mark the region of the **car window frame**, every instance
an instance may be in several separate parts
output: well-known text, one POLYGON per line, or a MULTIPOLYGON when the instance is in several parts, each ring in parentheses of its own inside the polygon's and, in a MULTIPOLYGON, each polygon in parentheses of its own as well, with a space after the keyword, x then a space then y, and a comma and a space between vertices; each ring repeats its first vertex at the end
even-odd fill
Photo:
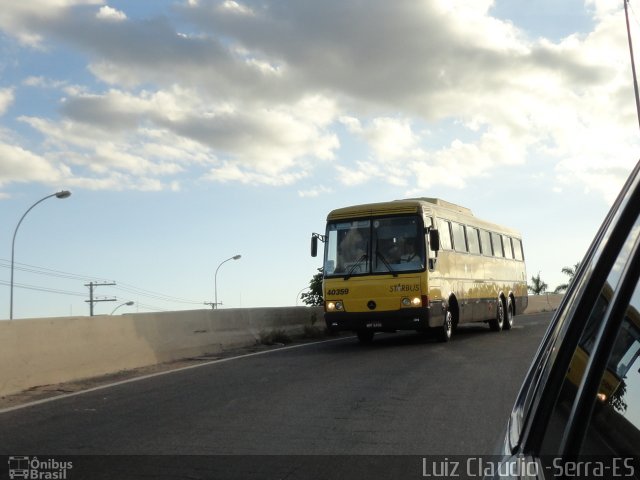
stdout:
MULTIPOLYGON (((513 455, 518 452, 528 455, 536 456, 540 450, 549 419, 570 363, 589 315, 615 261, 640 213, 640 162, 638 162, 626 182, 600 227, 583 260, 541 343, 518 396, 508 426, 509 447, 513 455)), ((571 450, 575 442, 575 436, 580 432, 569 433, 575 426, 569 423, 565 432, 572 437, 562 445, 571 450)), ((591 370, 586 370, 584 380, 591 375, 591 370)), ((600 343, 600 331, 595 342, 600 343)))
POLYGON ((596 401, 596 396, 619 332, 623 322, 632 297, 638 285, 638 277, 637 273, 640 269, 640 236, 635 241, 623 268, 621 276, 598 332, 595 345, 590 354, 585 373, 577 392, 575 401, 569 416, 560 448, 560 454, 568 458, 579 456, 583 440, 586 434, 589 423, 578 419, 591 418, 596 401))

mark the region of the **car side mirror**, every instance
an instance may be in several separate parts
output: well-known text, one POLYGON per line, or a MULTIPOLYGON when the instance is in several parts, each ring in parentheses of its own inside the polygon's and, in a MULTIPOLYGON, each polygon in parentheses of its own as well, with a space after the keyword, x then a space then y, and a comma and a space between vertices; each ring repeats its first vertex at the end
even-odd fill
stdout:
POLYGON ((311 239, 311 255, 312 257, 316 257, 317 255, 318 243, 318 239, 314 234, 311 239))
POLYGON ((439 231, 434 229, 430 229, 429 232, 429 241, 430 247, 432 251, 437 252, 440 250, 440 244, 439 231))

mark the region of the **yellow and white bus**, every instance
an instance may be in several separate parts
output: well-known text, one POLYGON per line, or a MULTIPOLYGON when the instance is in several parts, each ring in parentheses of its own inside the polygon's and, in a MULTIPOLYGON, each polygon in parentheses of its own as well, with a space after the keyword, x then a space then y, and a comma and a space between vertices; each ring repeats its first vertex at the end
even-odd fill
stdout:
POLYGON ((355 331, 362 343, 371 342, 375 332, 394 332, 398 330, 435 331, 440 341, 448 341, 457 325, 470 322, 487 322, 493 331, 512 328, 514 315, 523 311, 527 305, 526 273, 521 235, 515 230, 477 219, 469 209, 435 198, 418 198, 352 206, 331 211, 328 215, 325 235, 313 233, 310 254, 317 256, 318 240, 324 241, 323 288, 325 319, 328 329, 334 331, 355 331))

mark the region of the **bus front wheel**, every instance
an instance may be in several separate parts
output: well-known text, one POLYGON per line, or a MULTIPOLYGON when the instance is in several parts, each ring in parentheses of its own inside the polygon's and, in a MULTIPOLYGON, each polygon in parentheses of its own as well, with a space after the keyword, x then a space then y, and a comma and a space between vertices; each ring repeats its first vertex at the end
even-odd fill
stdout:
POLYGON ((372 343, 375 331, 363 329, 356 331, 358 339, 361 344, 368 344, 372 343))
POLYGON ((438 328, 437 336, 440 342, 446 342, 450 341, 452 335, 453 329, 453 323, 454 325, 453 316, 451 310, 447 310, 445 316, 444 321, 442 326, 438 328))

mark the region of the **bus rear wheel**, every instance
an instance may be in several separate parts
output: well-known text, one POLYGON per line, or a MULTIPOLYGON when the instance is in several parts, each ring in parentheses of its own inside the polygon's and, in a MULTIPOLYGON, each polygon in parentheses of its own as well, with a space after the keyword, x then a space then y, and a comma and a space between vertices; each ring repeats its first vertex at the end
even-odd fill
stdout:
POLYGON ((502 299, 497 300, 496 318, 489 320, 489 325, 492 331, 498 332, 502 330, 504 326, 505 322, 505 314, 504 305, 502 299))
POLYGON ((504 330, 509 330, 512 328, 514 319, 513 320, 514 314, 514 310, 513 303, 511 297, 509 297, 507 304, 506 318, 505 319, 503 327, 504 330))

